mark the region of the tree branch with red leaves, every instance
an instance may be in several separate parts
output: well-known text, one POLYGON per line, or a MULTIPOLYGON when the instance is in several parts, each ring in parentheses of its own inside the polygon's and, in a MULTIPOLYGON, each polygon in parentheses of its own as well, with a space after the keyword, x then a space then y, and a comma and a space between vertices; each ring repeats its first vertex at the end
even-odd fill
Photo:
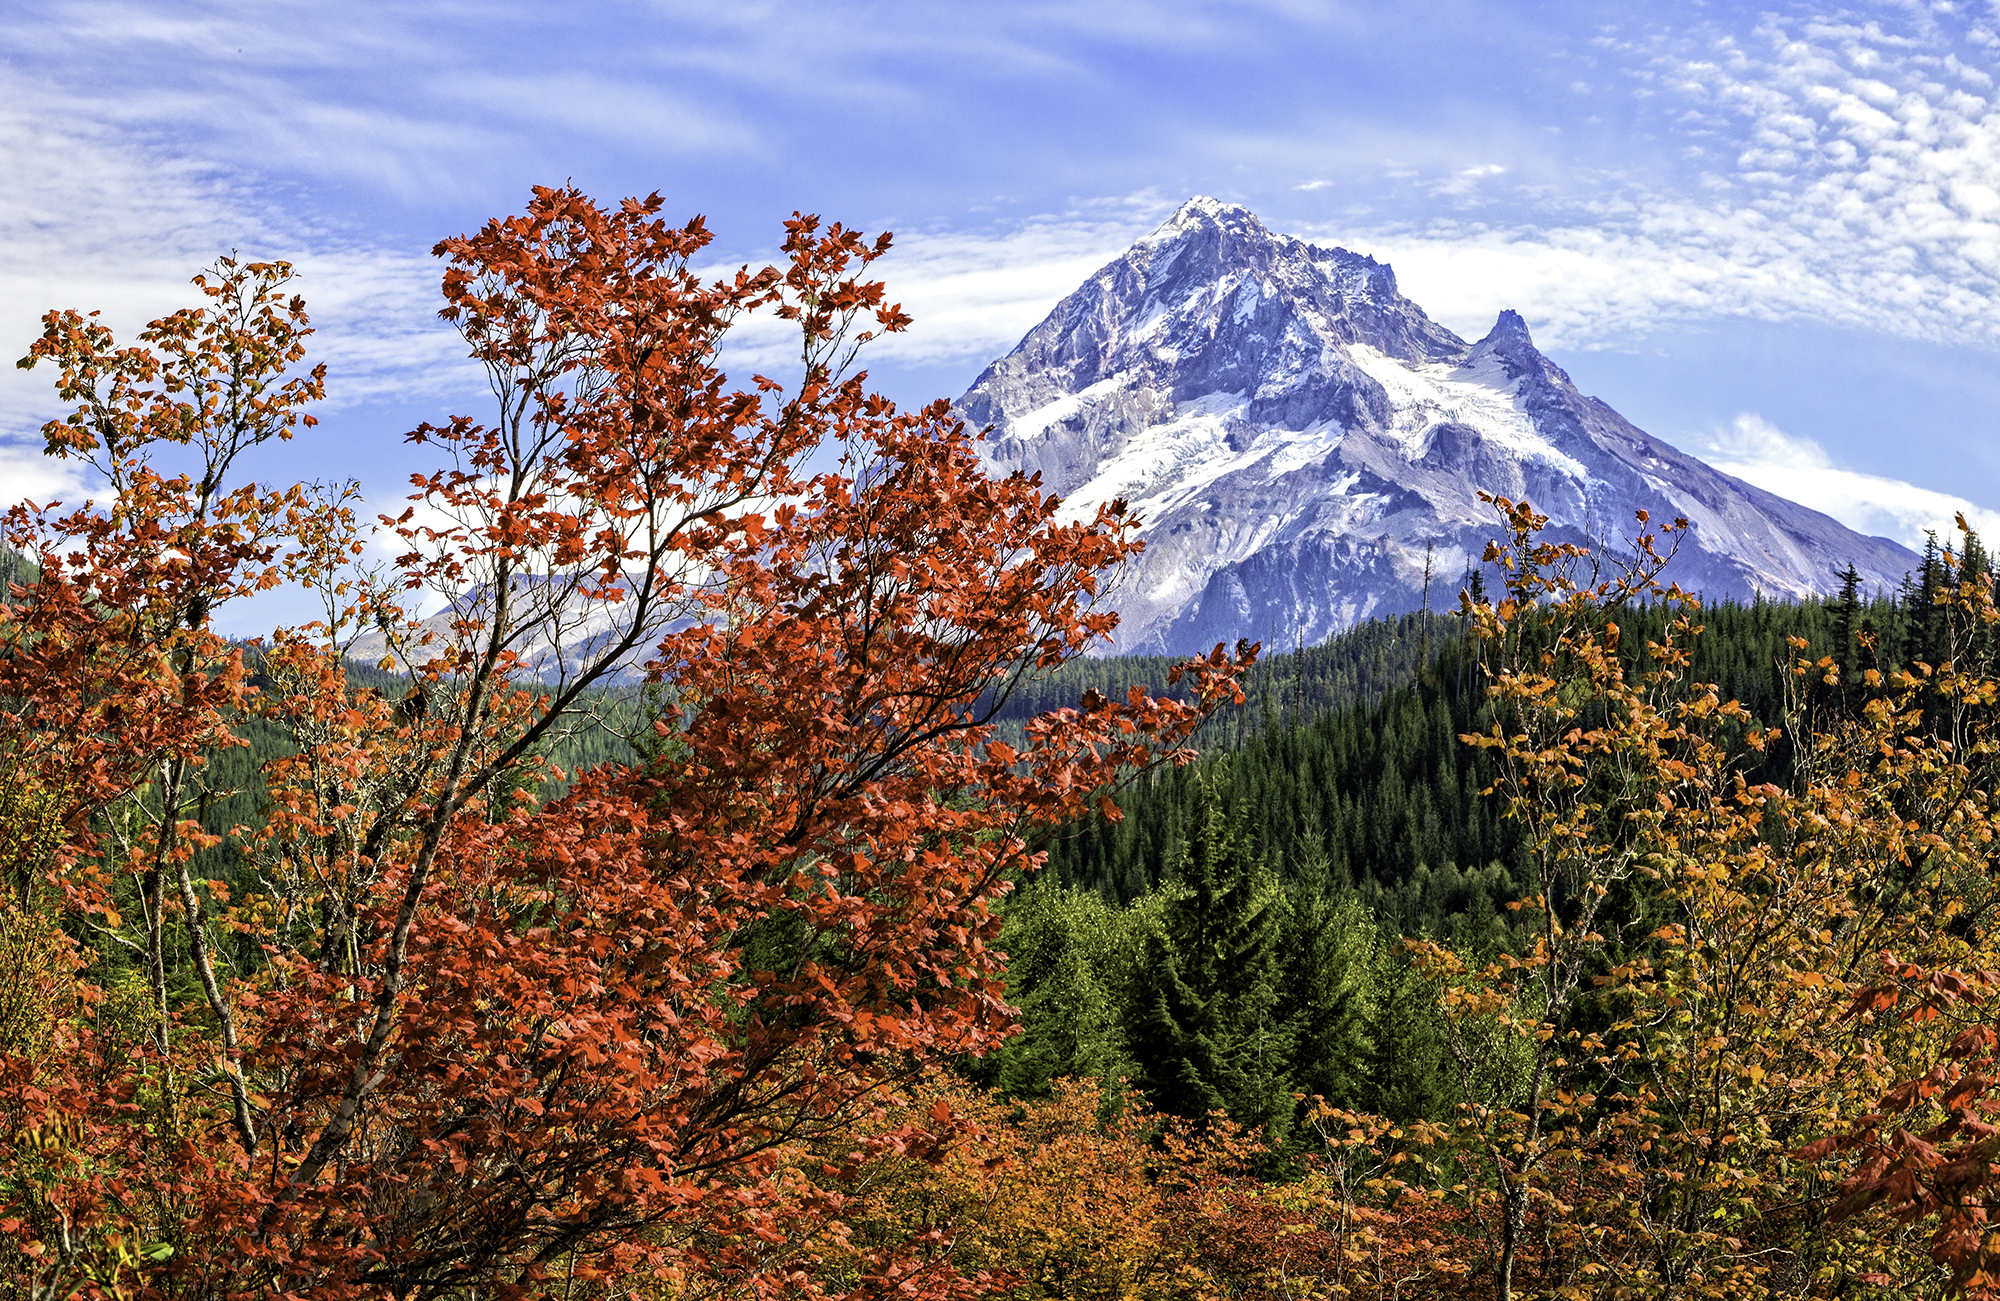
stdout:
MULTIPOLYGON (((205 562, 203 594, 231 595, 281 572, 320 591, 327 618, 272 640, 253 696, 238 659, 175 658, 182 643, 157 631, 137 677, 116 658, 133 611, 190 609, 186 576, 132 560, 161 529, 158 487, 127 473, 111 506, 61 522, 17 514, 16 534, 51 556, 60 536, 103 537, 6 626, 24 661, 3 689, 28 703, 9 719, 37 781, 73 796, 69 847, 43 872, 70 913, 123 936, 115 874, 152 842, 102 834, 163 752, 190 769, 255 708, 295 749, 267 766, 269 818, 232 836, 258 870, 229 897, 186 873, 177 891, 147 893, 146 927, 180 926, 204 995, 193 1006, 155 997, 159 1034, 142 1046, 116 1020, 62 1024, 62 1059, 4 1058, 5 1153, 26 1161, 28 1134, 62 1136, 30 1182, 0 1185, 0 1217, 25 1244, 6 1267, 64 1295, 421 1297, 656 1280, 679 1295, 820 1293, 797 1255, 839 1216, 840 1194, 799 1175, 796 1151, 853 1132, 856 1162, 950 1141, 956 1119, 861 1132, 888 1090, 946 1055, 990 1048, 1009 1030, 990 903, 1039 861, 1033 844, 1135 770, 1187 758, 1186 741, 1243 667, 1220 651, 1191 665, 1189 701, 1090 698, 1031 724, 1017 749, 993 734, 995 691, 1084 652, 1113 626, 1094 602, 1105 576, 1140 545, 1122 504, 1069 524, 1033 479, 989 480, 944 404, 900 413, 847 369, 867 339, 908 323, 864 271, 889 245, 805 216, 788 222, 784 264, 706 282, 689 269, 709 232, 661 220, 657 196, 604 209, 574 189, 539 190, 525 212, 443 243, 445 311, 491 379, 493 417, 422 425, 410 439, 446 455, 390 525, 406 545, 391 573, 361 570, 351 500, 339 490, 221 497, 233 456, 184 486, 205 562), (581 773, 563 798, 541 806, 516 778, 604 686, 641 672, 666 702, 648 764, 581 773), (717 363, 728 329, 762 311, 799 328, 801 373, 734 388, 717 363), (368 647, 409 681, 403 701, 349 686, 341 653, 368 647), (424 590, 446 598, 444 619, 421 623, 404 609, 424 590), (234 966, 200 959, 226 935, 234 966)), ((50 442, 131 460, 187 425, 137 379, 50 442)), ((298 357, 281 347, 240 368, 245 409, 282 417, 319 390, 279 378, 298 357)), ((72 347, 77 393, 115 352, 83 323, 52 317, 49 356, 72 347)), ((857 1296, 913 1278, 893 1249, 861 1272, 857 1296)), ((87 965, 76 977, 89 1002, 115 1002, 87 965)), ((304 331, 297 303, 262 321, 304 331)))

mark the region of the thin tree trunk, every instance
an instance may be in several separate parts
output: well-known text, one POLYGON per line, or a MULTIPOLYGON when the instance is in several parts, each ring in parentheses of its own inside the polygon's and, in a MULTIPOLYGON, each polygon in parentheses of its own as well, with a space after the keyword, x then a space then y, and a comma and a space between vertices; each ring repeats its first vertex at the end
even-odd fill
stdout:
POLYGON ((221 1060, 230 1085, 233 1119, 246 1154, 254 1161, 258 1150, 255 1122, 241 1068, 239 1047, 232 1007, 218 981, 204 930, 201 906, 187 863, 179 864, 178 882, 185 915, 190 955, 195 964, 208 1005, 218 1020, 224 1048, 221 1060))

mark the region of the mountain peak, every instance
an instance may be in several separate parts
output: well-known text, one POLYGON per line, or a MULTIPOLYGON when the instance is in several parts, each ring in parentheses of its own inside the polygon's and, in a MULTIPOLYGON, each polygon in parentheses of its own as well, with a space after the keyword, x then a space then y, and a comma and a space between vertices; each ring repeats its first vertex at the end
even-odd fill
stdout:
POLYGON ((1227 203, 1205 195, 1189 197, 1167 220, 1139 243, 1148 244, 1169 241, 1190 231, 1213 228, 1248 229, 1268 233, 1255 215, 1242 205, 1227 203))
POLYGON ((1552 538, 1581 542, 1637 509, 1696 522, 1674 578, 1712 595, 1805 594, 1825 588, 1827 575, 1852 558, 1870 581, 1890 583, 1913 562, 1899 547, 1852 535, 1833 521, 1724 477, 1588 399, 1537 349, 1522 315, 1507 309, 1476 345, 1443 328, 1400 292, 1388 263, 1271 231, 1243 206, 1195 195, 1149 236, 1095 273, 976 381, 956 405, 969 424, 992 429, 981 453, 993 470, 1039 473, 1073 519, 1122 498, 1141 516, 1147 545, 1118 592, 1120 648, 1180 653, 1249 635, 1272 644, 1312 643, 1358 619, 1422 606, 1426 579, 1475 567, 1499 524, 1481 491, 1532 502, 1551 519, 1552 538))
POLYGON ((1248 215, 1248 209, 1240 205, 1230 204, 1207 195, 1194 195, 1185 201, 1176 212, 1173 221, 1185 220, 1197 214, 1218 217, 1226 211, 1248 215))
POLYGON ((1487 336, 1487 340, 1496 342, 1502 339, 1519 339, 1532 349, 1533 344, 1528 327, 1523 317, 1510 307, 1500 312, 1494 326, 1487 336))
POLYGON ((1496 356, 1508 365, 1511 372, 1518 374, 1535 366, 1540 357, 1524 318, 1512 309, 1504 309, 1500 313, 1492 330, 1473 347, 1473 356, 1489 355, 1496 356))

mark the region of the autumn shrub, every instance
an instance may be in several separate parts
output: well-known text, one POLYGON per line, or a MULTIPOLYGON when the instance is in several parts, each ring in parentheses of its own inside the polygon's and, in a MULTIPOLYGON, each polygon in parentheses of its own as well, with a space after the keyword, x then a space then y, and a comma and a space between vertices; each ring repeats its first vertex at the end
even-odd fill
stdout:
MULTIPOLYGON (((828 1258, 828 1269, 851 1272, 851 1253, 936 1234, 939 1253, 989 1291, 1021 1299, 1146 1297, 1167 1264, 1158 1233, 1159 1196, 1153 1185, 1151 1140, 1157 1121, 1140 1101, 1107 1113, 1098 1081, 1061 1078, 1050 1082, 1047 1096, 1015 1101, 949 1078, 908 1093, 873 1122, 889 1128, 905 1115, 959 1117, 963 1122, 949 1146, 928 1158, 907 1155, 847 1184, 843 1223, 852 1236, 828 1258)), ((837 1150, 810 1154, 814 1161, 836 1159, 837 1150)))
MULTIPOLYGON (((1502 499, 1510 536, 1487 553, 1509 576, 1499 602, 1466 602, 1495 706, 1491 731, 1464 739, 1493 753, 1498 777, 1491 792, 1525 828, 1535 893, 1515 905, 1531 922, 1526 951, 1479 965, 1434 945, 1419 946, 1445 986, 1450 1046, 1467 1101, 1455 1121, 1460 1141, 1480 1156, 1474 1204, 1496 1250, 1495 1296, 1780 1296, 1939 1291, 1948 1285, 1911 1232, 1890 1220, 1844 1221, 1864 1172, 1804 1164, 1798 1153, 1827 1157, 1843 1124, 1944 1046, 1937 1027, 1854 1000, 1877 983, 1884 950, 1954 964, 1992 951, 1990 668, 1963 656, 1956 671, 1918 664, 1887 678, 1871 669, 1858 715, 1813 716, 1807 686, 1839 680, 1832 658, 1790 665, 1797 692, 1780 728, 1754 718, 1689 672, 1701 628, 1699 600, 1660 579, 1686 522, 1635 538, 1627 559, 1539 539, 1540 515, 1502 499), (1637 603, 1665 604, 1668 629, 1634 660, 1621 654, 1621 611, 1637 603), (1785 787, 1745 780, 1754 758, 1782 739, 1793 747, 1795 778, 1785 787), (1495 1079, 1490 1063, 1505 1053, 1526 1068, 1495 1079)), ((1955 623, 1967 644, 1992 622, 1990 580, 1965 587, 1955 623)))
MULTIPOLYGON (((941 1153, 922 1153, 886 1163, 846 1186, 842 1237, 822 1265, 846 1279, 850 1255, 893 1242, 930 1239, 938 1256, 995 1294, 1030 1301, 1082 1298, 1388 1299, 1456 1295, 1475 1272, 1477 1222, 1453 1184, 1450 1128, 1427 1123, 1406 1126, 1318 1106, 1310 1115, 1321 1149, 1284 1182, 1268 1182, 1256 1173, 1269 1162, 1265 1139, 1217 1115, 1198 1125, 1160 1114, 1134 1094, 1116 1111, 1105 1111, 1099 1082, 1062 1078, 1043 1097, 1008 1100, 969 1084, 948 1082, 913 1092, 885 1110, 875 1123, 887 1130, 909 1116, 957 1115, 968 1121, 941 1153)), ((838 1164, 838 1152, 829 1148, 800 1159, 838 1164)))

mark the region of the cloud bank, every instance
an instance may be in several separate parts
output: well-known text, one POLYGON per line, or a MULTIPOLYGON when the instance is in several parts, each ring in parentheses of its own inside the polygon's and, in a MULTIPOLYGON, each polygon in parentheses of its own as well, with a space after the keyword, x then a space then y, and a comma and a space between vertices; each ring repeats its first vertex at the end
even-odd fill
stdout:
POLYGON ((1900 480, 1843 468, 1814 440, 1784 432, 1752 412, 1739 415, 1729 427, 1686 440, 1690 447, 1717 469, 1830 516, 1862 534, 1887 537, 1921 552, 1928 532, 1947 543, 1953 535, 1955 518, 1961 514, 1984 539, 2000 539, 2000 513, 1956 495, 1920 487, 1900 480))

